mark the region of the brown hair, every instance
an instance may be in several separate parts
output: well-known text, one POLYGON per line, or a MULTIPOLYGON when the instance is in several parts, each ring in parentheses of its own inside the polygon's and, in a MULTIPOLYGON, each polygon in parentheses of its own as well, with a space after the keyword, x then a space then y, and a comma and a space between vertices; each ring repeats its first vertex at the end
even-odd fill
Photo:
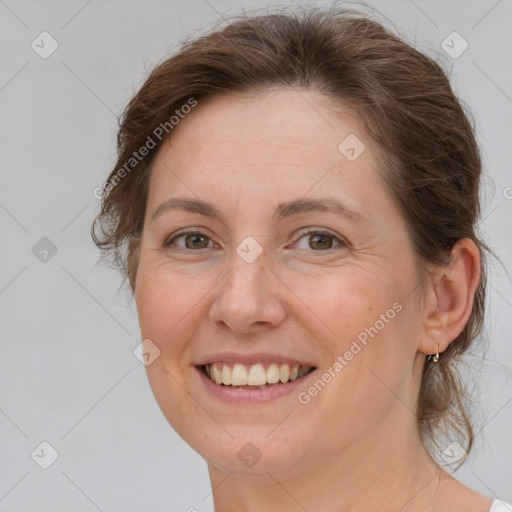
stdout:
POLYGON ((416 410, 420 435, 427 446, 444 449, 439 439, 458 440, 468 453, 474 440, 468 397, 456 364, 482 330, 486 289, 485 245, 476 235, 476 224, 480 214, 479 189, 481 173, 481 159, 470 121, 440 65, 394 35, 380 23, 352 10, 311 8, 288 13, 266 14, 235 19, 228 26, 183 44, 179 52, 156 67, 123 112, 118 135, 118 160, 107 181, 100 212, 90 229, 95 243, 123 273, 134 291, 140 239, 142 233, 151 165, 161 141, 129 169, 125 165, 150 139, 155 140, 155 130, 167 123, 166 136, 172 136, 168 119, 192 98, 197 102, 219 94, 255 93, 274 86, 302 87, 313 89, 353 107, 385 157, 381 171, 408 224, 413 247, 423 270, 427 264, 443 265, 449 261, 451 249, 457 240, 467 237, 476 242, 482 257, 481 279, 475 294, 472 313, 464 329, 434 364, 426 360, 416 410))

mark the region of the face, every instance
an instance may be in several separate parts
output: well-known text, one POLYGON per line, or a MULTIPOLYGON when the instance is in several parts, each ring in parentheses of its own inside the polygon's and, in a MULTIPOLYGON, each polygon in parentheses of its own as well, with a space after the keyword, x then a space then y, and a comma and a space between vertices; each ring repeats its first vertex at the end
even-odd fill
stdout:
POLYGON ((318 92, 283 88, 248 96, 221 96, 200 104, 172 131, 172 137, 158 152, 151 175, 135 293, 142 336, 161 352, 147 368, 149 383, 165 416, 182 438, 213 465, 242 474, 303 471, 324 464, 342 450, 368 444, 375 438, 396 437, 397 430, 412 421, 412 414, 400 401, 414 402, 419 380, 415 380, 420 314, 415 288, 419 278, 405 221, 380 176, 378 152, 356 118, 318 92))

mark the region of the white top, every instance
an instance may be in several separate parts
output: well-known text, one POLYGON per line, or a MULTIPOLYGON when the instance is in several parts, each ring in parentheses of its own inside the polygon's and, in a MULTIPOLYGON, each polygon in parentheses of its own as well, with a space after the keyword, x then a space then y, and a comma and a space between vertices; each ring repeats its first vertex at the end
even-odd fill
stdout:
POLYGON ((489 512, 512 512, 512 505, 500 500, 494 500, 490 509, 489 512))

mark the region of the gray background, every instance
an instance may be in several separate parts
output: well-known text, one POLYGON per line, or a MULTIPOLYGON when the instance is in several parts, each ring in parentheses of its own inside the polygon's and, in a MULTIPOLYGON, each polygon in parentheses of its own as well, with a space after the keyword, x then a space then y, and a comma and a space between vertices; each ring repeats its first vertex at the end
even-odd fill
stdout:
MULTIPOLYGON (((90 223, 100 204, 92 193, 106 177, 115 159, 116 117, 152 67, 189 34, 196 34, 220 18, 241 11, 234 1, 217 0, 161 1, 0 1, 0 109, 1 178, 0 195, 0 223, 2 231, 0 285, 1 344, 0 369, 0 510, 5 512, 114 511, 184 511, 193 506, 200 512, 213 509, 206 465, 170 428, 155 402, 146 379, 144 366, 134 357, 133 350, 140 342, 135 307, 126 293, 118 293, 119 275, 96 264, 98 253, 89 236, 90 223), (60 46, 45 60, 30 45, 46 30, 60 46), (45 440, 60 454, 48 470, 38 467, 51 452, 38 446, 45 440), (43 237, 47 237, 58 250, 52 253, 43 237)), ((371 3, 397 25, 402 36, 426 52, 442 54, 451 67, 454 89, 473 110, 486 166, 485 209, 482 230, 505 266, 491 266, 489 308, 486 330, 491 342, 487 358, 477 365, 483 428, 473 455, 455 476, 482 493, 512 502, 512 443, 510 432, 512 409, 511 359, 512 305, 511 281, 505 270, 511 268, 512 177, 510 171, 510 120, 512 116, 511 1, 451 1, 397 0, 371 3), (467 50, 455 60, 445 54, 440 43, 455 30, 470 44, 467 50)), ((246 9, 272 4, 263 2, 244 2, 246 9)))

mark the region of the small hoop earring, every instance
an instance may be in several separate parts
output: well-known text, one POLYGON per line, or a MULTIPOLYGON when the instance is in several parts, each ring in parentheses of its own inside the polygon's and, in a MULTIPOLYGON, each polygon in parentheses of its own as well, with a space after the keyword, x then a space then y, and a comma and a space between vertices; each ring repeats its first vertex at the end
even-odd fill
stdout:
POLYGON ((439 359, 439 343, 438 345, 438 350, 436 354, 434 355, 429 355, 428 357, 428 361, 433 361, 431 362, 436 363, 439 359))

